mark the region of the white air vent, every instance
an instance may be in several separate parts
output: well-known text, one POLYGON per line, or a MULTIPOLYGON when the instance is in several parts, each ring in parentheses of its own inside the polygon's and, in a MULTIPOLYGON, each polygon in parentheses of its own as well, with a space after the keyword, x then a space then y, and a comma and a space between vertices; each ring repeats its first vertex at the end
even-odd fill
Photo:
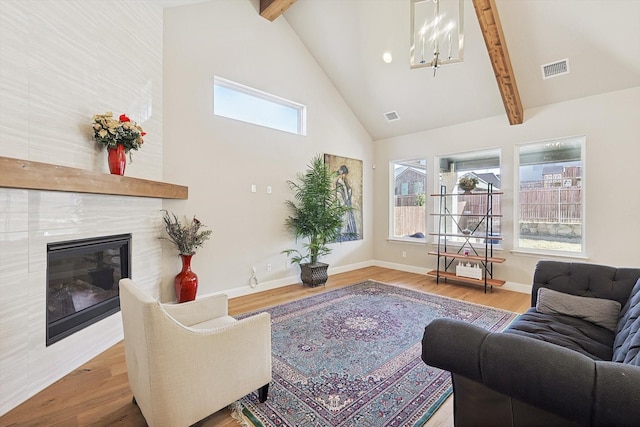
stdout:
POLYGON ((557 76, 567 74, 569 73, 569 68, 568 59, 563 59, 565 60, 558 61, 544 65, 542 65, 542 69, 543 79, 546 79, 557 76))
POLYGON ((399 115, 398 114, 396 111, 392 111, 390 112, 384 113, 384 115, 387 121, 390 122, 395 121, 400 119, 399 115))

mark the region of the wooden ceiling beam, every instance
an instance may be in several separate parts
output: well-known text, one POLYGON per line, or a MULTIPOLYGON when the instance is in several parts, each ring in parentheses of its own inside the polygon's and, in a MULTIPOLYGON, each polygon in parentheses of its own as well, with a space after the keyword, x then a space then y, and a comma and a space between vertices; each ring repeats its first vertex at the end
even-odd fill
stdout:
POLYGON ((296 0, 260 0, 260 15, 270 21, 273 21, 285 12, 296 0))
POLYGON ((524 113, 506 43, 495 2, 495 0, 473 0, 475 10, 485 42, 509 122, 511 125, 522 124, 524 119, 524 113))

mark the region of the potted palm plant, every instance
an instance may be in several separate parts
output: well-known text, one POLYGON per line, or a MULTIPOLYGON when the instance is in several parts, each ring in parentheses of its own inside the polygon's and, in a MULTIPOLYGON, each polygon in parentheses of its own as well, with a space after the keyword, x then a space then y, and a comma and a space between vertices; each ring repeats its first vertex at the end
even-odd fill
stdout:
POLYGON ((312 286, 324 285, 328 278, 327 270, 329 265, 318 261, 321 257, 330 253, 331 249, 327 244, 337 241, 341 237, 350 237, 341 232, 344 216, 352 210, 351 206, 341 204, 333 184, 338 174, 330 172, 321 155, 317 155, 311 161, 306 172, 297 174, 297 181, 286 181, 294 195, 294 200, 285 201, 291 213, 285 220, 285 226, 294 233, 296 240, 305 239, 302 252, 296 249, 287 249, 282 252, 290 257, 292 264, 300 264, 302 284, 312 286))

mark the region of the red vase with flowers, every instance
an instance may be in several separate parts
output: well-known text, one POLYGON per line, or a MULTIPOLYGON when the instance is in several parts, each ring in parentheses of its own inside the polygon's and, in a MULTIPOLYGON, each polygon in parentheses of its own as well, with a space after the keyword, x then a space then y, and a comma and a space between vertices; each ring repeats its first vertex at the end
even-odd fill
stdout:
POLYGON ((180 303, 195 300, 198 287, 198 275, 191 270, 191 260, 196 251, 210 237, 212 230, 202 230, 205 225, 194 216, 190 221, 181 222, 179 218, 174 214, 164 210, 163 217, 166 232, 168 237, 162 237, 170 241, 175 244, 179 251, 182 263, 182 269, 174 279, 174 285, 176 296, 176 300, 180 303))
POLYGON ((116 120, 111 112, 107 112, 103 114, 93 116, 93 126, 94 138, 96 142, 105 146, 108 150, 108 162, 110 173, 118 175, 124 175, 126 163, 126 154, 129 154, 131 160, 131 150, 138 150, 144 142, 143 138, 146 134, 138 124, 130 119, 127 115, 121 114, 116 120))

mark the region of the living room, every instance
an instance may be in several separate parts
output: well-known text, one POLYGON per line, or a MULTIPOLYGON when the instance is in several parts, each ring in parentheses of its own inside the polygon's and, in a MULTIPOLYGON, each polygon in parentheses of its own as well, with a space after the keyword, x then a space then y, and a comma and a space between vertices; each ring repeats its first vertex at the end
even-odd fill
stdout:
MULTIPOLYGON (((504 112, 398 136, 374 138, 356 115, 284 16, 270 23, 258 14, 258 0, 217 0, 164 9, 154 2, 0 1, 0 114, 0 156, 54 164, 107 173, 106 154, 92 139, 91 116, 107 111, 129 114, 147 133, 144 146, 134 154, 124 175, 189 186, 189 199, 175 200, 0 188, 0 275, 3 291, 0 299, 2 339, 0 343, 1 402, 0 413, 4 413, 122 339, 121 318, 116 314, 51 346, 45 346, 45 257, 47 243, 109 234, 132 233, 132 278, 151 294, 165 302, 173 299, 172 280, 181 267, 175 249, 158 239, 162 232, 161 209, 197 217, 214 231, 211 240, 194 256, 193 267, 200 277, 199 295, 226 292, 231 298, 297 282, 298 270, 280 253, 294 242, 283 225, 286 214, 284 202, 291 195, 285 182, 303 170, 316 153, 327 153, 363 160, 363 239, 336 245, 328 260, 331 275, 373 265, 424 274, 436 264, 423 245, 389 240, 389 168, 391 161, 417 157, 427 158, 428 188, 435 190, 436 156, 490 148, 500 149, 503 199, 503 251, 507 261, 496 271, 514 289, 530 288, 533 271, 541 256, 513 253, 514 191, 516 184, 515 145, 577 135, 586 136, 585 175, 585 229, 586 262, 619 266, 637 266, 635 212, 640 211, 640 199, 631 192, 640 147, 636 138, 640 130, 640 82, 626 88, 526 109, 523 125, 510 126, 504 112), (306 137, 217 117, 212 114, 213 76, 226 78, 306 105, 308 109, 306 137), (258 286, 250 287, 253 265, 257 269, 258 286)), ((468 61, 440 69, 434 79, 430 70, 414 70, 437 84, 468 61)), ((587 66, 605 74, 608 65, 596 55, 587 66)), ((638 38, 628 41, 628 58, 638 58, 638 38)), ((497 87, 488 103, 503 108, 497 87)), ((633 0, 628 5, 631 17, 639 11, 633 0)), ((311 0, 299 0, 289 11, 311 0)), ((491 75, 489 58, 482 61, 491 75)))

